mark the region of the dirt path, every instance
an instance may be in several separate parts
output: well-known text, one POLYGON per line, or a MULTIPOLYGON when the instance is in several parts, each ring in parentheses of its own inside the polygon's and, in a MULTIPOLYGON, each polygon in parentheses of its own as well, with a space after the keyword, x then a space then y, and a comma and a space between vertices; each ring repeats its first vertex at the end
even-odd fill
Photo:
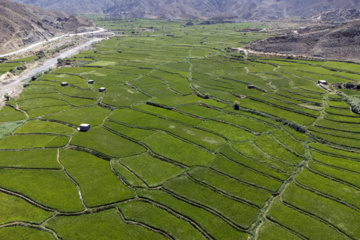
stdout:
POLYGON ((16 51, 9 53, 0 55, 0 57, 6 57, 29 51, 30 50, 37 47, 45 44, 51 42, 58 40, 64 37, 80 36, 97 33, 105 31, 105 29, 101 28, 98 29, 98 30, 90 32, 87 32, 75 34, 67 34, 52 38, 46 41, 44 41, 38 42, 26 47, 16 51))
POLYGON ((19 76, 14 77, 10 79, 4 80, 0 82, 0 109, 5 105, 5 102, 3 96, 6 94, 10 95, 10 97, 14 97, 18 96, 21 92, 23 88, 23 84, 26 80, 30 79, 33 75, 39 72, 43 72, 53 67, 57 64, 57 58, 63 58, 70 57, 76 54, 85 48, 96 42, 102 41, 102 38, 95 38, 68 50, 59 55, 45 60, 42 64, 29 69, 25 71, 19 76))

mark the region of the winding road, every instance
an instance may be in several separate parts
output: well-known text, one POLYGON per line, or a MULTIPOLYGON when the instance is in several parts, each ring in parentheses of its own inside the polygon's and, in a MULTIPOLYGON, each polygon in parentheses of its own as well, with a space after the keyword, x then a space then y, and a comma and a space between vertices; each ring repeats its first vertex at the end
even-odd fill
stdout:
MULTIPOLYGON (((15 97, 22 91, 23 87, 23 83, 29 79, 35 74, 39 72, 43 72, 51 68, 56 66, 58 58, 63 58, 70 57, 78 53, 83 49, 87 47, 96 42, 103 40, 102 38, 93 38, 81 44, 66 51, 61 54, 51 58, 47 59, 40 65, 26 70, 20 76, 16 76, 10 79, 4 80, 0 82, 0 109, 5 105, 5 100, 3 97, 6 93, 11 97, 15 97)), ((97 33, 105 31, 104 29, 100 28, 99 30, 92 32, 88 32, 76 34, 69 34, 57 37, 52 39, 48 41, 40 42, 23 49, 17 51, 12 53, 4 54, 8 56, 22 52, 27 51, 32 48, 33 48, 50 41, 54 41, 66 36, 76 36, 74 35, 80 36, 84 35, 97 33)))
POLYGON ((46 43, 52 42, 60 39, 64 37, 81 36, 89 34, 93 34, 106 31, 104 30, 106 29, 100 28, 98 30, 90 32, 86 32, 74 34, 66 34, 56 37, 50 39, 46 41, 36 42, 38 43, 33 44, 21 49, 13 52, 1 55, 0 56, 1 57, 5 57, 9 56, 14 55, 28 51, 34 48, 42 45, 46 43))

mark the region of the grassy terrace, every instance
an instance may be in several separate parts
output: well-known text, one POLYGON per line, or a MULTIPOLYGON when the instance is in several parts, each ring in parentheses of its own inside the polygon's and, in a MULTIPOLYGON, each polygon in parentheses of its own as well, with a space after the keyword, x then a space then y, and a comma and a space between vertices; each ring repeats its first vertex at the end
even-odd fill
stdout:
POLYGON ((240 32, 245 28, 265 28, 265 26, 249 23, 204 25, 199 22, 151 20, 104 20, 100 17, 90 16, 100 26, 115 31, 118 35, 95 45, 94 50, 83 52, 71 58, 75 66, 58 68, 30 83, 17 99, 10 99, 0 112, 0 239, 222 239, 236 240, 323 239, 360 239, 359 223, 360 219, 360 117, 351 111, 347 101, 358 98, 358 90, 338 89, 334 85, 351 81, 356 85, 360 79, 359 64, 247 57, 231 51, 231 47, 241 47, 254 40, 267 37, 261 32, 240 32), (322 79, 326 79, 332 92, 328 93, 315 84, 322 79), (78 132, 76 128, 82 123, 91 124, 89 132, 78 132), (106 87, 106 92, 98 92, 99 87, 106 87), (70 86, 62 87, 60 82, 68 82, 70 86), (256 88, 247 89, 250 84, 256 88))

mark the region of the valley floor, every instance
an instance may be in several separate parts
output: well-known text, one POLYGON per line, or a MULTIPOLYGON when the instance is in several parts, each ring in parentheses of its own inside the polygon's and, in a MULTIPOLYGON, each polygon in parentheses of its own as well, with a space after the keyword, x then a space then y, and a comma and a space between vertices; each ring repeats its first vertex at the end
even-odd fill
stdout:
POLYGON ((18 97, 11 98, 0 111, 0 239, 187 239, 257 239, 261 240, 296 239, 360 239, 360 203, 360 117, 349 109, 359 101, 360 93, 356 90, 360 79, 359 64, 324 61, 311 61, 253 57, 231 52, 231 48, 239 48, 254 40, 267 37, 261 33, 249 33, 245 35, 237 30, 249 27, 265 27, 249 23, 202 25, 195 21, 192 27, 182 21, 146 20, 106 20, 94 17, 98 24, 117 33, 113 38, 97 43, 94 50, 84 51, 68 59, 73 66, 54 69, 31 82, 18 97), (329 92, 318 86, 318 80, 326 80, 329 92), (90 131, 78 131, 80 124, 90 124, 90 131))

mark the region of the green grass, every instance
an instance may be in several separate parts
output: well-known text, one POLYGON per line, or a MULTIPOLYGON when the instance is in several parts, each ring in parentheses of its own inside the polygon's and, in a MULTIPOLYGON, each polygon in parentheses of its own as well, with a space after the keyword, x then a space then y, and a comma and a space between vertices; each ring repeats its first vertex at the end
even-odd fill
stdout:
POLYGON ((233 162, 218 154, 211 165, 212 168, 229 176, 242 182, 253 185, 253 186, 263 188, 269 191, 274 192, 280 187, 281 181, 273 179, 250 170, 247 168, 239 164, 233 162))
POLYGON ((169 179, 181 174, 185 170, 175 165, 162 161, 147 154, 143 154, 141 155, 121 159, 120 162, 128 168, 151 187, 159 186, 160 185, 169 179))
POLYGON ((78 126, 83 123, 86 123, 91 125, 92 126, 96 126, 101 124, 104 120, 110 113, 110 111, 106 109, 96 106, 92 106, 90 107, 78 108, 69 110, 67 111, 55 113, 45 116, 44 119, 53 120, 61 122, 70 124, 74 126, 78 126))
POLYGON ((254 120, 237 115, 236 116, 228 114, 221 114, 223 115, 216 116, 215 119, 217 120, 224 121, 228 123, 243 127, 252 131, 257 132, 265 132, 272 129, 273 128, 268 125, 264 124, 254 120))
POLYGON ((138 109, 146 112, 152 114, 168 119, 174 120, 189 125, 193 125, 193 126, 197 125, 201 123, 200 119, 195 118, 169 110, 149 105, 143 104, 139 104, 132 106, 136 109, 138 109))
POLYGON ((112 106, 119 107, 123 107, 131 105, 135 103, 144 102, 149 99, 149 97, 129 87, 125 86, 115 86, 106 90, 106 93, 102 101, 104 103, 112 106))
POLYGON ((137 128, 128 127, 111 121, 106 121, 104 125, 105 127, 117 132, 118 133, 122 134, 139 141, 143 141, 146 138, 155 133, 155 131, 139 129, 137 128))
POLYGON ((332 167, 328 167, 328 166, 313 162, 312 161, 309 165, 310 169, 325 175, 341 182, 349 184, 356 187, 360 187, 360 178, 358 177, 358 173, 350 172, 337 169, 332 167))
POLYGON ((109 162, 105 161, 104 160, 83 152, 73 151, 67 151, 65 150, 60 152, 60 160, 64 165, 66 170, 80 186, 83 198, 85 203, 88 207, 92 207, 123 201, 134 197, 134 194, 132 190, 124 185, 112 172, 109 167, 109 162))
POLYGON ((10 122, 24 120, 26 119, 26 117, 22 112, 18 111, 11 107, 8 106, 4 106, 0 111, 0 122, 10 122))
POLYGON ((277 131, 272 131, 271 134, 280 142, 284 145, 291 149, 299 155, 304 155, 305 151, 304 146, 300 143, 296 141, 293 140, 289 135, 284 132, 280 130, 275 130, 277 131))
POLYGON ((296 182, 307 188, 314 190, 327 196, 330 196, 337 200, 351 205, 359 209, 360 207, 360 192, 353 188, 319 175, 315 174, 308 170, 303 170, 302 173, 296 176, 296 182))
MULTIPOLYGON (((58 74, 67 74, 65 73, 74 74, 82 74, 99 70, 99 68, 91 67, 75 67, 69 68, 63 67, 65 68, 60 68, 56 70, 53 71, 53 73, 58 74)), ((72 75, 66 75, 66 79, 67 78, 72 75)))
POLYGON ((329 108, 327 108, 325 109, 326 113, 337 115, 349 117, 358 117, 359 115, 354 113, 348 109, 329 108))
POLYGON ((193 168, 189 171, 189 175, 196 180, 214 188, 217 190, 246 201, 252 203, 261 208, 265 204, 266 200, 272 195, 269 192, 250 186, 220 174, 208 168, 203 168, 197 167, 193 168))
POLYGON ((326 155, 320 153, 315 151, 311 151, 311 153, 313 160, 315 160, 324 164, 335 167, 345 170, 359 173, 360 175, 360 168, 359 161, 355 161, 348 159, 326 155))
MULTIPOLYGON (((341 90, 342 96, 328 93, 315 84, 319 79, 326 79, 330 84, 345 83, 351 80, 357 85, 360 80, 356 64, 320 61, 281 59, 247 56, 233 52, 228 49, 241 47, 255 40, 270 37, 266 32, 240 32, 244 28, 266 29, 265 23, 220 23, 210 19, 211 25, 202 20, 106 19, 102 16, 91 16, 97 25, 118 33, 116 37, 94 44, 94 48, 71 57, 77 67, 63 67, 47 73, 26 87, 17 98, 10 99, 0 113, 0 186, 28 197, 28 202, 16 197, 9 197, 20 201, 15 207, 4 202, 0 204, 6 217, 10 213, 20 218, 8 221, 33 221, 35 229, 9 227, 0 229, 0 238, 9 239, 14 236, 22 239, 27 229, 30 239, 47 232, 40 232, 42 215, 27 219, 36 208, 32 201, 56 210, 59 214, 44 223, 63 239, 165 239, 156 229, 163 231, 175 239, 317 239, 329 239, 358 238, 359 182, 359 115, 352 113, 344 99, 360 95, 355 90, 341 90), (90 123, 91 131, 79 133, 74 129, 83 123, 90 123), (134 222, 123 221, 119 206, 123 214, 134 222), (234 110, 234 101, 239 101, 240 109, 234 110), (301 133, 294 130, 306 127, 308 131, 301 133), (61 87, 60 82, 69 82, 69 87, 61 87), (99 87, 106 87, 106 92, 99 94, 99 87), (247 89, 248 84, 256 85, 256 89, 247 89), (85 213, 81 198, 89 209, 85 213), (27 112, 16 111, 17 107, 27 112), (186 26, 190 20, 194 25, 186 26), (86 83, 91 79, 95 84, 86 83), (247 75, 245 67, 251 71, 247 75)), ((7 70, 34 58, 28 58, 0 64, 0 70, 7 70)))
POLYGON ((0 220, 0 224, 15 222, 25 222, 40 223, 52 215, 52 213, 41 209, 35 206, 20 198, 1 192, 0 193, 0 203, 1 201, 0 208, 1 213, 0 220))
POLYGON ((219 217, 203 209, 190 204, 186 202, 180 200, 176 198, 171 195, 159 190, 147 190, 141 189, 137 191, 141 198, 145 198, 155 202, 163 205, 180 214, 193 220, 203 229, 211 236, 216 239, 236 239, 243 240, 247 239, 247 234, 238 231, 224 221, 219 217))
POLYGON ((204 118, 208 118, 213 117, 220 114, 221 113, 215 110, 197 105, 187 105, 189 106, 178 107, 177 110, 187 113, 204 118))
POLYGON ((360 154, 358 153, 350 152, 343 150, 337 149, 327 146, 323 145, 319 143, 310 143, 309 146, 311 148, 319 151, 324 153, 328 155, 334 155, 338 157, 347 158, 351 158, 360 160, 360 154))
POLYGON ((338 108, 343 109, 347 109, 347 111, 350 107, 347 103, 343 102, 335 101, 328 101, 329 108, 330 107, 338 108))
POLYGON ((360 123, 360 118, 358 117, 351 117, 339 115, 330 114, 326 114, 325 117, 326 120, 337 121, 335 122, 350 123, 360 123))
POLYGON ((279 171, 286 174, 289 174, 294 171, 295 167, 296 166, 290 165, 289 164, 289 163, 279 160, 268 155, 260 149, 252 142, 247 142, 243 143, 236 143, 231 145, 232 148, 241 154, 250 159, 269 168, 279 171))
POLYGON ((207 239, 189 223, 174 216, 170 214, 166 211, 156 207, 148 203, 143 202, 139 201, 130 202, 119 204, 120 209, 124 215, 125 219, 131 220, 143 223, 154 228, 159 229, 168 234, 175 239, 182 239, 186 240, 197 239, 207 239))
POLYGON ((24 124, 24 121, 21 121, 17 122, 12 122, 4 123, 0 124, 0 139, 1 139, 9 135, 13 134, 14 131, 18 128, 24 124))
POLYGON ((242 155, 241 155, 228 146, 221 148, 220 153, 222 154, 228 158, 242 165, 250 168, 266 175, 271 176, 279 180, 285 181, 288 177, 289 176, 272 168, 270 168, 265 165, 261 164, 242 155))
MULTIPOLYGON (((338 130, 334 130, 326 128, 318 127, 314 127, 310 126, 308 129, 311 133, 315 135, 318 133, 328 135, 330 135, 328 139, 326 136, 325 140, 328 140, 332 137, 330 136, 345 138, 357 140, 359 140, 360 138, 359 134, 355 133, 346 132, 338 130)), ((321 138, 323 138, 319 136, 321 135, 318 136, 321 138)))
POLYGON ((52 240, 54 239, 53 235, 44 231, 26 227, 18 226, 14 226, 16 227, 11 227, 1 228, 0 231, 0 239, 15 240, 52 240))
POLYGON ((281 239, 294 240, 298 240, 302 239, 300 238, 294 234, 282 227, 270 221, 266 220, 264 224, 262 225, 258 234, 258 240, 277 240, 281 239))
POLYGON ((210 153, 190 144, 180 140, 165 133, 157 133, 147 138, 144 142, 148 145, 151 150, 160 155, 162 155, 187 166, 206 165, 210 163, 214 156, 210 153))
POLYGON ((123 181, 125 181, 127 185, 129 185, 133 187, 146 187, 147 185, 135 175, 128 169, 119 162, 120 161, 116 159, 110 161, 111 166, 116 175, 120 177, 123 181))
POLYGON ((25 124, 19 128, 15 131, 15 134, 32 134, 41 133, 48 134, 69 135, 73 133, 74 133, 75 129, 73 129, 67 126, 57 123, 44 121, 34 120, 35 121, 30 121, 25 124))
POLYGON ((44 170, 10 170, 0 169, 0 187, 4 188, 11 191, 19 193, 28 197, 36 202, 56 210, 66 212, 75 212, 82 211, 83 209, 76 187, 65 175, 62 171, 44 170))
MULTIPOLYGON (((29 149, 42 148, 48 146, 46 145, 50 143, 57 138, 57 136, 49 135, 19 135, 15 136, 10 136, 3 138, 5 139, 0 140, 0 149, 8 149, 12 150, 29 149)), ((57 147, 63 146, 64 145, 59 144, 57 147)))
POLYGON ((33 118, 42 116, 47 115, 53 113, 64 111, 72 109, 72 107, 70 106, 59 106, 55 107, 47 107, 34 109, 27 111, 28 114, 30 118, 33 118))
POLYGON ((302 160, 301 158, 295 155, 275 141, 268 135, 263 135, 259 137, 253 142, 260 148, 260 149, 271 156, 275 158, 281 159, 292 164, 299 164, 302 160))
POLYGON ((151 115, 136 111, 127 109, 123 109, 119 110, 115 110, 110 117, 110 119, 126 124, 130 126, 137 127, 144 129, 151 130, 162 130, 168 132, 192 142, 213 151, 215 151, 217 148, 226 143, 225 139, 221 137, 211 133, 188 126, 176 122, 168 121, 164 120, 166 119, 156 117, 151 115))
POLYGON ((277 223, 291 230, 307 239, 314 240, 330 240, 349 239, 345 236, 324 223, 317 220, 307 215, 301 213, 291 208, 284 206, 277 197, 271 206, 271 207, 266 216, 277 223))
POLYGON ((240 141, 245 141, 254 138, 254 135, 240 128, 235 127, 228 124, 216 122, 217 121, 207 120, 208 121, 204 121, 198 126, 201 128, 210 131, 216 132, 220 134, 228 139, 233 142, 240 141))
POLYGON ((24 101, 19 101, 18 104, 21 109, 25 110, 29 110, 39 108, 49 107, 56 106, 65 106, 70 105, 66 102, 61 100, 50 98, 37 98, 33 99, 24 101))
POLYGON ((166 238, 159 234, 136 225, 128 224, 122 222, 118 213, 115 209, 112 209, 100 212, 76 216, 59 216, 49 221, 46 226, 56 231, 59 236, 63 239, 82 239, 95 240, 116 239, 133 240, 137 239, 162 240, 166 238))
POLYGON ((174 94, 174 95, 175 96, 166 98, 152 100, 156 103, 164 105, 171 107, 175 107, 184 105, 188 104, 192 104, 197 103, 201 101, 201 98, 198 97, 194 95, 186 96, 181 97, 174 94))
POLYGON ((239 226, 246 229, 256 220, 259 212, 256 208, 244 204, 226 197, 213 191, 212 190, 201 185, 193 182, 187 177, 183 176, 167 182, 164 185, 165 189, 167 189, 187 199, 202 205, 207 208, 213 209, 239 226))
POLYGON ((326 120, 320 120, 316 122, 316 126, 318 126, 331 129, 339 130, 343 131, 360 133, 360 126, 359 128, 358 124, 352 123, 342 123, 326 120))
POLYGON ((282 198, 285 202, 305 211, 306 212, 319 217, 329 223, 336 227, 347 234, 353 238, 358 238, 360 229, 358 228, 358 224, 360 220, 360 214, 356 211, 342 204, 320 196, 305 190, 296 186, 292 184, 293 185, 288 186, 282 198))
POLYGON ((48 143, 45 147, 47 148, 51 148, 64 147, 69 143, 70 139, 69 137, 61 136, 58 137, 48 143))
POLYGON ((139 154, 146 151, 146 149, 140 145, 119 136, 100 127, 96 127, 87 132, 80 132, 76 133, 72 139, 71 144, 77 146, 94 150, 102 154, 109 156, 118 158, 123 157, 139 154))
POLYGON ((0 167, 24 168, 34 168, 55 169, 61 169, 61 165, 57 161, 57 155, 56 150, 52 149, 51 150, 42 150, 20 151, 0 151, 0 167))
POLYGON ((298 124, 303 125, 308 125, 312 124, 315 120, 315 118, 313 117, 306 116, 301 114, 279 108, 259 102, 248 99, 244 99, 240 101, 240 106, 245 108, 252 109, 272 115, 276 117, 280 117, 280 118, 295 122, 298 124))

